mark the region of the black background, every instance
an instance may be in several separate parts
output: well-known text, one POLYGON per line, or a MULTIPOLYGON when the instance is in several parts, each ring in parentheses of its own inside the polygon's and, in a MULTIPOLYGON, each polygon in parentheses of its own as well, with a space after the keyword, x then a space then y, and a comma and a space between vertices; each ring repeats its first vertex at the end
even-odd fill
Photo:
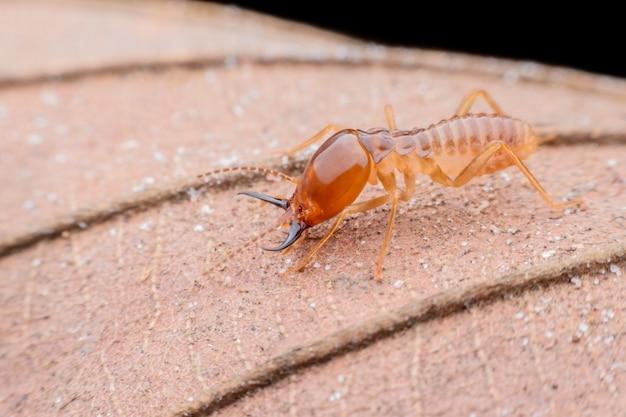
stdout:
POLYGON ((549 8, 550 2, 534 4, 527 2, 506 2, 491 4, 475 1, 471 3, 398 1, 354 2, 319 2, 294 0, 289 2, 235 0, 225 3, 329 29, 366 40, 389 45, 408 46, 466 52, 483 55, 529 60, 577 68, 590 71, 626 77, 626 13, 597 2, 570 2, 558 7, 549 8))

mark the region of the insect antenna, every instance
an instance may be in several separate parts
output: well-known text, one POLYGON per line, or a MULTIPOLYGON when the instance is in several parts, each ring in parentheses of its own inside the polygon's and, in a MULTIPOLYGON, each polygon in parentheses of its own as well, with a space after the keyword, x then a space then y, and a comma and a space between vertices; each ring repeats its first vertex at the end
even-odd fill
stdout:
POLYGON ((250 172, 263 173, 275 176, 295 184, 298 183, 296 179, 288 175, 274 169, 269 168, 265 167, 255 166, 235 166, 231 167, 227 167, 218 169, 201 174, 197 176, 199 179, 203 179, 206 182, 208 182, 209 177, 216 175, 241 171, 246 172, 250 172))
POLYGON ((274 224, 257 235, 252 237, 241 245, 235 248, 229 248, 224 251, 221 255, 221 260, 211 266, 205 270, 205 275, 209 275, 213 272, 222 270, 229 261, 238 253, 242 253, 251 246, 263 238, 270 233, 276 230, 281 226, 281 222, 279 222, 274 224))

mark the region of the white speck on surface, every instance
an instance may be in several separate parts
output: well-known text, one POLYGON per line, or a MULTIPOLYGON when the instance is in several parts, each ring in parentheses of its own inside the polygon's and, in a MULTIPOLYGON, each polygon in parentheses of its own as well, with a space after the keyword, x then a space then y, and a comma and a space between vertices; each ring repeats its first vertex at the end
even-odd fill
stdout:
POLYGON ((203 76, 206 83, 213 84, 217 81, 217 77, 216 74, 214 70, 208 70, 204 72, 204 76, 203 76))
POLYGON ((340 391, 336 391, 329 397, 329 401, 332 402, 336 401, 340 399, 342 395, 340 391))
POLYGON ((65 125, 59 124, 61 125, 57 125, 54 129, 54 132, 59 135, 65 135, 69 130, 69 128, 65 125))
POLYGON ((490 230, 492 234, 499 234, 501 232, 500 228, 499 228, 495 225, 490 225, 490 230))
POLYGON ((197 190, 193 187, 191 187, 186 190, 186 193, 189 197, 192 202, 195 202, 198 198, 200 194, 198 190, 197 190))
MULTIPOLYGON (((225 276, 223 279, 223 283, 226 285, 230 285, 232 282, 232 277, 230 276, 225 276)), ((236 340, 239 341, 239 339, 236 340)))
POLYGON ((556 250, 547 250, 549 251, 544 251, 542 254, 542 256, 544 259, 549 258, 555 255, 556 254, 556 250))
POLYGON ((66 161, 67 163, 67 157, 66 155, 62 153, 57 153, 59 154, 55 154, 53 158, 53 161, 58 164, 64 164, 66 161))
POLYGON ((331 265, 330 264, 326 264, 324 267, 324 270, 329 271, 331 269, 331 265))
POLYGON ((344 375, 342 374, 341 374, 337 376, 337 380, 340 384, 341 383, 345 382, 345 378, 346 379, 344 375))
POLYGON ((394 288, 400 288, 404 285, 404 281, 400 280, 396 280, 393 284, 394 288))
POLYGON ((60 397, 56 397, 55 400, 55 404, 60 404, 62 401, 62 397, 58 396, 60 397))
POLYGON ((364 266, 363 262, 356 262, 355 265, 358 268, 362 268, 364 266))
POLYGON ((39 267, 42 263, 42 262, 41 258, 36 258, 31 262, 31 266, 35 267, 39 267))
POLYGON ((41 95, 41 99, 43 103, 47 106, 53 107, 58 105, 59 103, 59 99, 56 93, 55 93, 51 91, 44 91, 41 95))
POLYGON ((465 247, 469 244, 468 243, 467 241, 463 241, 459 244, 463 247, 465 247))
POLYGON ((514 235, 515 235, 520 232, 520 229, 516 228, 508 228, 507 231, 507 233, 514 235))
POLYGON ((523 346, 527 346, 529 342, 529 341, 528 337, 523 337, 521 340, 521 345, 523 346))
POLYGON ((238 156, 233 154, 227 157, 220 158, 217 162, 218 165, 223 166, 227 166, 232 165, 240 160, 238 156))
POLYGON ((224 58, 224 67, 227 69, 232 69, 237 67, 238 65, 238 59, 236 55, 229 55, 224 58))
POLYGON ((615 317, 615 314, 613 310, 611 309, 604 309, 601 314, 603 323, 607 323, 607 322, 615 317))
POLYGON ((593 285, 598 285, 600 284, 600 280, 597 278, 595 278, 593 282, 595 284, 593 285))
POLYGON ((582 285, 582 281, 580 277, 581 276, 575 276, 571 278, 570 277, 570 282, 575 285, 576 288, 580 288, 582 285))
POLYGON ((234 105, 232 109, 233 113, 239 118, 241 118, 245 113, 245 112, 244 108, 240 105, 234 105))
POLYGON ((42 136, 36 133, 31 133, 33 134, 28 135, 27 139, 26 139, 28 144, 33 145, 37 145, 41 143, 43 139, 42 136))
POLYGON ((48 127, 49 123, 48 119, 44 116, 40 115, 35 118, 34 123, 35 127, 41 129, 48 127))
POLYGON ((510 246, 511 244, 512 246, 513 240, 511 239, 507 239, 506 242, 506 244, 510 246))
POLYGON ((552 338, 554 337, 554 333, 551 331, 547 331, 544 333, 547 338, 552 338))
POLYGON ((165 155, 161 152, 159 151, 155 151, 153 154, 153 158, 158 162, 165 162, 166 160, 166 159, 165 155))
POLYGON ((316 304, 315 302, 311 302, 310 304, 309 302, 309 306, 311 309, 315 309, 316 308, 316 304))
POLYGON ((137 140, 133 139, 130 139, 125 141, 120 145, 122 149, 127 150, 135 149, 135 148, 139 147, 139 143, 137 140))
POLYGON ((523 319, 524 317, 525 316, 523 311, 520 311, 516 313, 514 317, 519 320, 523 319))
POLYGON ((321 266, 322 265, 318 262, 315 262, 313 265, 314 268, 320 268, 321 266))
POLYGON ((337 100, 338 104, 344 107, 350 104, 351 100, 349 96, 344 94, 340 94, 337 100))
POLYGON ((133 192, 141 192, 143 191, 151 185, 155 183, 155 179, 152 177, 144 177, 146 178, 142 179, 141 183, 133 186, 132 189, 133 192))
POLYGON ((609 268, 610 272, 618 276, 622 276, 622 272, 619 266, 615 264, 611 264, 609 268))
POLYGON ((207 204, 206 204, 202 206, 200 210, 201 214, 205 215, 209 215, 209 214, 213 213, 213 209, 207 204))
POLYGON ((571 251, 574 251, 579 250, 584 248, 584 245, 582 244, 573 244, 570 248, 571 251))
POLYGON ((196 232, 200 232, 204 231, 204 227, 200 224, 196 224, 193 229, 196 232))
POLYGON ((607 166, 610 167, 615 167, 617 164, 617 160, 615 159, 609 159, 607 162, 607 166))
MULTIPOLYGON (((515 84, 519 81, 520 77, 520 75, 516 68, 510 68, 504 72, 502 76, 505 83, 510 84, 515 84)), ((469 415, 471 416, 469 417, 475 417, 476 415, 477 414, 473 413, 469 415)))
POLYGON ((582 334, 587 333, 587 332, 589 329, 589 327, 587 323, 585 322, 581 322, 578 328, 578 329, 582 334))
POLYGON ((84 230, 85 229, 89 226, 88 225, 86 222, 81 221, 77 223, 77 224, 79 228, 84 230))
POLYGON ((112 236, 116 236, 117 234, 118 233, 116 228, 110 228, 109 231, 109 235, 112 236))
POLYGON ((615 362, 611 365, 610 369, 613 370, 615 370, 626 371, 626 363, 622 362, 615 362))
POLYGON ((139 229, 144 231, 148 231, 151 230, 152 226, 152 222, 151 219, 140 224, 139 229))
POLYGON ((189 402, 193 402, 194 398, 194 397, 191 396, 187 398, 188 403, 189 402))
POLYGON ((22 205, 22 207, 26 210, 31 210, 35 208, 36 207, 36 203, 32 200, 26 200, 22 205))

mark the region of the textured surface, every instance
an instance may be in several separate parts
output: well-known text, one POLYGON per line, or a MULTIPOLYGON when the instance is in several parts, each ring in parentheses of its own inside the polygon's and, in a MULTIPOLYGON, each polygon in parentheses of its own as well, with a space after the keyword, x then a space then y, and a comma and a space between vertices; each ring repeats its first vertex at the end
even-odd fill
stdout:
MULTIPOLYGON (((344 347, 316 367, 304 367, 258 391, 214 406, 219 415, 617 415, 626 407, 625 279, 626 205, 625 181, 626 87, 622 81, 532 65, 416 51, 387 50, 251 14, 195 4, 139 3, 133 6, 69 3, 54 9, 40 3, 0 5, 1 30, 42 52, 24 57, 22 48, 3 48, 0 63, 0 178, 3 184, 0 236, 4 245, 84 212, 98 212, 120 201, 139 201, 153 190, 177 184, 185 196, 160 202, 38 242, 0 257, 0 415, 165 415, 193 410, 213 399, 215 390, 240 386, 245 377, 295 348, 334 338, 422 299, 444 300, 447 293, 501 282, 503 278, 554 265, 542 285, 520 290, 508 281, 492 300, 469 304, 466 311, 438 311, 405 330, 395 328, 356 349, 345 339, 335 339, 344 347), (289 195, 289 184, 242 178, 218 188, 187 188, 196 174, 221 166, 265 160, 272 151, 300 141, 329 122, 366 128, 383 124, 383 104, 395 105, 399 127, 418 127, 451 115, 462 95, 478 86, 489 90, 506 111, 561 137, 528 160, 531 169, 555 198, 584 196, 587 209, 552 213, 515 169, 482 178, 459 190, 443 189, 420 177, 416 199, 401 206, 382 285, 370 279, 386 221, 387 207, 350 218, 303 274, 280 275, 322 235, 325 225, 285 256, 270 256, 256 246, 236 249, 270 224, 280 211, 234 195, 246 189, 289 195), (66 23, 77 20, 94 30, 80 41, 83 54, 67 55, 66 48, 48 48, 43 40, 52 35, 55 45, 76 41, 66 23), (97 27, 115 27, 116 42, 104 44, 97 27), (141 69, 151 63, 169 63, 157 71, 141 69), (44 81, 51 73, 60 79, 44 81)), ((363 197, 381 192, 370 188, 363 197)))

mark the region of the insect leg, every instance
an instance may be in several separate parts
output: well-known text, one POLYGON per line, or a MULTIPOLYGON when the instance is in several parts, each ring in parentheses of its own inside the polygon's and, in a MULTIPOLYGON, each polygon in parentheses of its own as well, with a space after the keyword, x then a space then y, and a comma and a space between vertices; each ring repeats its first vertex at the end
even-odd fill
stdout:
POLYGON ((304 149, 325 137, 328 133, 340 131, 342 127, 335 124, 329 124, 317 133, 308 139, 301 143, 288 149, 277 151, 276 154, 285 154, 291 156, 300 151, 304 149))
POLYGON ((470 110, 477 98, 482 97, 492 110, 498 115, 504 115, 504 113, 500 107, 491 96, 491 95, 484 90, 481 89, 473 91, 464 98, 460 104, 455 114, 458 116, 463 116, 469 113, 470 110))
POLYGON ((394 130, 397 128, 396 125, 395 117, 393 108, 391 105, 387 104, 384 108, 386 120, 388 125, 389 129, 394 130))
POLYGON ((273 225, 273 226, 263 231, 256 236, 254 236, 236 248, 232 248, 225 250, 221 256, 221 260, 215 263, 208 268, 204 270, 204 275, 211 275, 212 272, 221 270, 231 261, 233 257, 242 252, 257 242, 271 232, 277 229, 279 225, 273 225))
POLYGON ((415 174, 412 170, 408 169, 403 170, 404 185, 404 189, 399 197, 403 201, 408 201, 414 194, 416 189, 415 182, 416 181, 415 174))
POLYGON ((341 222, 347 215, 367 211, 387 203, 390 199, 391 195, 386 195, 378 197, 369 200, 351 205, 342 211, 336 218, 331 227, 326 234, 313 248, 306 256, 302 258, 292 270, 295 271, 299 271, 305 268, 310 262, 316 254, 337 229, 341 222))
POLYGON ((582 199, 577 199, 567 202, 558 203, 554 201, 531 172, 516 154, 513 150, 508 147, 505 143, 498 141, 493 142, 470 162, 452 182, 453 187, 459 187, 465 184, 480 172, 483 167, 494 154, 500 150, 504 150, 517 167, 527 178, 535 189, 542 197, 549 206, 554 209, 562 209, 571 206, 578 205, 583 203, 582 199))
POLYGON ((382 279, 382 270, 384 261, 389 245, 392 236, 392 232, 397 210, 398 201, 398 197, 394 194, 390 195, 391 199, 391 208, 388 220, 385 234, 383 244, 377 258, 376 263, 376 267, 374 276, 376 280, 381 281, 382 279))
POLYGON ((286 181, 296 184, 298 183, 297 179, 281 172, 273 169, 264 167, 256 166, 235 166, 229 167, 221 168, 198 175, 197 178, 204 180, 205 183, 208 183, 210 177, 216 175, 236 172, 241 171, 264 173, 270 175, 278 177, 286 181))

